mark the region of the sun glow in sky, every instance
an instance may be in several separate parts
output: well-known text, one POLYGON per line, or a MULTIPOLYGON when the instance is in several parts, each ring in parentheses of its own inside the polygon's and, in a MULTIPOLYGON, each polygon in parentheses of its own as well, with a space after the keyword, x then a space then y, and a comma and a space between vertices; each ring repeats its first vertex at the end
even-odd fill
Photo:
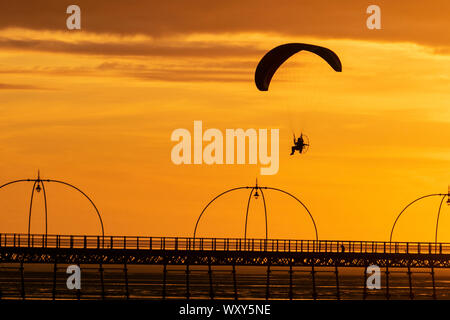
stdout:
MULTIPOLYGON (((107 235, 191 236, 198 215, 206 203, 225 189, 254 183, 257 176, 259 184, 285 189, 305 202, 315 218, 321 239, 387 240, 394 218, 407 203, 424 194, 446 192, 450 179, 450 52, 448 3, 444 1, 436 8, 424 8, 419 1, 390 4, 380 1, 384 21, 382 30, 366 30, 365 2, 349 1, 341 8, 338 1, 307 1, 251 11, 251 3, 230 2, 228 9, 240 13, 228 16, 221 5, 208 3, 208 14, 201 0, 186 11, 187 1, 180 1, 180 8, 158 3, 139 1, 131 5, 116 0, 108 11, 100 11, 103 0, 94 4, 79 0, 83 16, 81 32, 65 30, 66 4, 55 5, 52 1, 42 1, 39 14, 17 9, 18 3, 0 9, 0 184, 17 179, 35 177, 39 168, 43 177, 67 181, 79 187, 92 197, 102 213, 107 235), (174 165, 170 160, 172 131, 178 128, 193 130, 193 120, 202 120, 205 128, 256 128, 280 128, 280 168, 277 175, 259 176, 259 165, 174 165), (304 42, 328 47, 340 56, 343 67, 343 73, 333 72, 328 65, 312 54, 298 53, 278 70, 267 93, 258 91, 253 82, 254 68, 267 50, 286 42, 304 42), (289 156, 293 130, 305 132, 310 137, 311 147, 306 155, 289 156), (309 13, 299 20, 289 14, 303 5, 309 13), (275 21, 262 24, 263 17, 273 15, 275 21)), ((49 204, 49 234, 98 234, 99 226, 94 212, 83 198, 60 186, 48 184, 47 189, 49 204)), ((199 227, 198 236, 242 237, 248 191, 239 191, 224 197, 208 210, 199 227)), ((306 239, 314 236, 312 225, 305 212, 286 196, 268 191, 269 237, 306 239)), ((399 222, 394 240, 432 241, 439 198, 423 201, 406 213, 399 222)), ((31 183, 1 189, 0 232, 26 232, 31 183)), ((264 237, 263 203, 259 200, 253 203, 249 223, 249 237, 264 237)), ((32 232, 44 232, 42 199, 39 195, 33 215, 32 232)), ((443 207, 439 241, 450 241, 450 210, 443 207)))

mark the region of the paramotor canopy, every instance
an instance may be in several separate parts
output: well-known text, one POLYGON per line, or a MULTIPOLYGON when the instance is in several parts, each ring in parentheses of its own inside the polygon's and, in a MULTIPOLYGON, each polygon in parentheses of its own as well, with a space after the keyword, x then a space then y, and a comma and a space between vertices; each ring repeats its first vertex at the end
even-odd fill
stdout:
POLYGON ((288 59, 293 55, 303 50, 314 53, 323 59, 337 72, 342 72, 342 67, 341 62, 338 56, 334 52, 327 48, 310 44, 296 43, 289 43, 278 46, 266 53, 264 57, 260 61, 255 71, 255 84, 260 91, 267 91, 272 78, 279 67, 288 59))

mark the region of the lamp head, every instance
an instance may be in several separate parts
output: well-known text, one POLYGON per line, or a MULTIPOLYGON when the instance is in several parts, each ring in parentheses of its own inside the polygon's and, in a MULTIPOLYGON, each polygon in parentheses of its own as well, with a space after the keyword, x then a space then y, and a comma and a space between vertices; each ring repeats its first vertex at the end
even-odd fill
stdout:
POLYGON ((450 205, 450 185, 448 188, 447 201, 447 205, 450 205))

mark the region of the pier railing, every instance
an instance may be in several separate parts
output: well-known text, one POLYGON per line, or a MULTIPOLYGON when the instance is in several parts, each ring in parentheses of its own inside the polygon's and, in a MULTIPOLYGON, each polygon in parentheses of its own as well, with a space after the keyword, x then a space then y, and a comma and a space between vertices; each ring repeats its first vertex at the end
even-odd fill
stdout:
POLYGON ((219 238, 159 237, 107 236, 57 235, 29 234, 0 234, 0 247, 80 249, 155 250, 215 251, 246 251, 257 252, 338 253, 358 253, 421 254, 450 254, 450 243, 414 242, 391 242, 369 241, 311 240, 265 239, 219 238))

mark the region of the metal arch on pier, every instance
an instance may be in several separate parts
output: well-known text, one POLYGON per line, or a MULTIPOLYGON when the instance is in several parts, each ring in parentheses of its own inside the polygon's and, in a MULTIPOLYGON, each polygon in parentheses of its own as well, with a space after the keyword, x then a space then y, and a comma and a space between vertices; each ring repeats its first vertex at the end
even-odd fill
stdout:
POLYGON ((198 226, 200 220, 206 210, 215 200, 224 195, 230 192, 237 190, 244 189, 249 189, 254 187, 242 186, 244 187, 238 187, 229 189, 221 193, 212 199, 204 208, 200 214, 196 222, 196 224, 194 230, 193 238, 195 239, 198 226))
POLYGON ((259 188, 262 196, 264 208, 265 216, 265 222, 266 230, 265 229, 266 236, 266 240, 268 237, 268 221, 267 210, 265 198, 264 193, 261 188, 259 188))
MULTIPOLYGON (((34 181, 31 194, 30 201, 29 211, 28 222, 28 229, 27 234, 30 234, 31 228, 31 222, 32 212, 33 198, 35 189, 38 182, 39 181, 34 181)), ((47 230, 47 221, 45 221, 45 226, 47 230)), ((45 216, 47 216, 47 213, 45 213, 45 216)))
MULTIPOLYGON (((252 188, 249 195, 247 204, 245 220, 244 233, 244 239, 246 239, 247 226, 248 220, 248 216, 250 204, 253 193, 253 192, 255 189, 256 188, 252 188)), ((266 240, 267 238, 267 232, 266 233, 266 240)), ((267 230, 267 226, 266 229, 267 230)))
POLYGON ((311 219, 315 230, 316 240, 319 240, 317 227, 314 219, 311 213, 304 203, 296 197, 290 193, 281 189, 274 188, 270 187, 263 187, 264 189, 268 189, 278 191, 284 193, 288 195, 294 199, 302 205, 309 215, 311 219))
POLYGON ((33 182, 33 186, 31 194, 29 210, 28 223, 28 235, 32 234, 31 233, 31 226, 32 208, 33 202, 34 192, 36 188, 42 186, 43 194, 44 198, 45 220, 45 234, 47 237, 48 229, 48 212, 46 191, 45 189, 44 182, 52 182, 62 184, 72 188, 76 190, 80 193, 87 199, 88 199, 91 204, 94 208, 98 217, 101 227, 102 236, 104 239, 104 227, 100 212, 95 204, 89 196, 80 189, 73 185, 69 183, 63 181, 51 179, 41 179, 39 173, 37 179, 21 179, 8 182, 0 186, 0 189, 12 184, 23 182, 33 182))
POLYGON ((257 196, 257 192, 259 188, 260 191, 262 196, 264 206, 265 222, 265 238, 267 241, 268 237, 268 227, 267 210, 265 198, 264 194, 261 188, 256 185, 257 186, 253 187, 250 193, 247 205, 245 221, 244 234, 244 239, 246 239, 247 233, 248 220, 249 208, 252 194, 254 190, 256 190, 255 197, 257 196))
POLYGON ((441 204, 440 204, 437 217, 436 225, 435 242, 437 242, 437 236, 439 217, 440 213, 442 204, 445 197, 449 197, 450 195, 450 191, 448 194, 444 194, 438 193, 425 195, 418 198, 411 202, 405 207, 403 209, 398 215, 395 220, 391 230, 389 242, 392 242, 392 238, 395 227, 397 222, 402 214, 412 205, 422 199, 435 196, 442 196, 441 204))
MULTIPOLYGON (((43 190, 44 201, 45 219, 45 233, 46 235, 48 231, 47 222, 48 221, 47 214, 48 209, 47 204, 47 199, 45 187, 43 181, 41 181, 42 190, 43 190)), ((28 232, 30 233, 30 229, 28 232)))
POLYGON ((435 237, 435 243, 437 243, 438 229, 440 214, 442 206, 443 203, 446 197, 448 198, 448 195, 444 195, 441 200, 438 211, 436 224, 435 237))
POLYGON ((30 235, 31 221, 32 205, 34 192, 36 185, 37 184, 42 186, 42 187, 44 198, 45 221, 45 233, 47 236, 48 228, 48 214, 47 201, 46 192, 44 184, 44 180, 41 180, 38 173, 38 179, 21 179, 8 182, 0 186, 0 189, 9 185, 21 182, 34 182, 32 191, 31 196, 29 210, 28 232, 30 235))
POLYGON ((80 189, 73 185, 66 182, 61 181, 57 180, 50 179, 45 181, 59 183, 70 187, 76 190, 82 194, 86 199, 88 199, 94 208, 98 217, 99 221, 101 225, 102 233, 103 238, 104 236, 104 227, 102 219, 99 211, 95 204, 90 197, 86 194, 80 189))
POLYGON ((276 191, 281 192, 291 197, 301 204, 302 206, 307 212, 312 221, 315 233, 316 240, 319 240, 317 226, 313 217, 311 213, 304 203, 296 197, 290 193, 284 190, 276 188, 270 187, 260 187, 256 182, 256 186, 247 186, 232 188, 225 191, 221 193, 215 197, 204 207, 197 220, 195 226, 193 236, 195 240, 197 231, 198 225, 203 215, 208 207, 217 199, 223 195, 236 190, 245 189, 251 189, 247 204, 246 215, 245 220, 244 239, 246 239, 248 218, 250 202, 254 191, 260 190, 263 199, 265 215, 265 225, 266 239, 268 239, 268 229, 267 210, 265 198, 264 194, 263 189, 268 190, 272 190, 276 191))

